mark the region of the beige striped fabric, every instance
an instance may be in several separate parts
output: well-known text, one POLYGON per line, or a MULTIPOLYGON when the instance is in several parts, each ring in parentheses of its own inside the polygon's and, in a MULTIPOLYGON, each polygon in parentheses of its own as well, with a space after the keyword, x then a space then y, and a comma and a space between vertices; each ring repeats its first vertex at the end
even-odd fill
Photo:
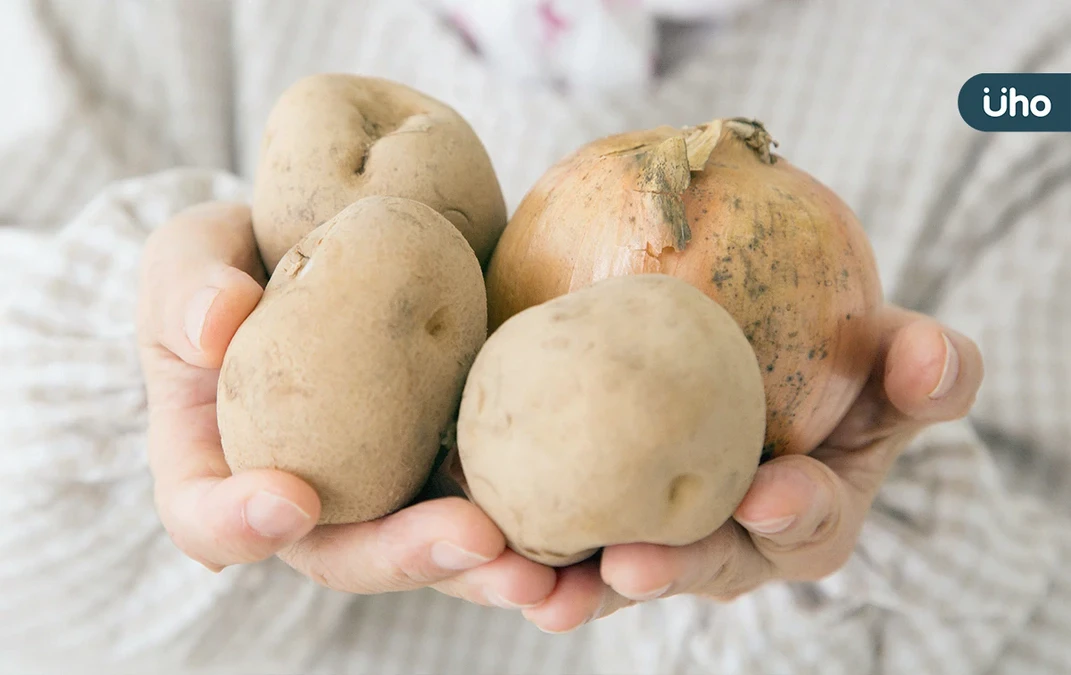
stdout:
POLYGON ((959 119, 955 99, 962 82, 979 71, 1071 71, 1071 6, 1061 0, 759 0, 734 21, 716 25, 654 89, 597 96, 510 83, 468 51, 462 40, 417 0, 6 0, 0 14, 0 295, 0 673, 55 672, 390 673, 646 673, 1030 675, 1071 673, 1071 135, 975 133, 959 119), (246 198, 263 122, 276 96, 295 78, 318 71, 351 71, 398 79, 445 100, 466 115, 489 148, 512 208, 550 163, 586 140, 629 127, 696 123, 718 116, 752 115, 769 124, 786 156, 830 185, 851 204, 869 230, 889 299, 934 314, 980 343, 988 374, 971 419, 934 428, 909 448, 880 493, 853 558, 842 571, 819 583, 769 586, 727 605, 678 597, 620 612, 568 636, 546 636, 509 611, 478 608, 428 591, 367 598, 328 592, 273 561, 212 574, 180 556, 155 518, 145 458, 145 399, 133 341, 137 264, 145 236, 177 210, 208 198, 246 198))

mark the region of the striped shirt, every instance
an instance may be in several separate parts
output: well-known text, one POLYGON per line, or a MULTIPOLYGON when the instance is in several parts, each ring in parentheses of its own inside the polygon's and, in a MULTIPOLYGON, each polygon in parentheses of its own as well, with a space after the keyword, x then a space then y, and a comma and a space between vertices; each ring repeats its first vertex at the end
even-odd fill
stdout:
POLYGON ((1071 71, 1071 5, 1059 0, 768 0, 713 28, 652 89, 593 95, 511 82, 468 51, 463 40, 416 0, 153 0, 6 0, 0 8, 0 364, 0 671, 302 673, 482 673, 1027 674, 1071 671, 1071 134, 978 134, 959 119, 955 95, 970 75, 994 71, 1071 71), (727 605, 677 597, 630 609, 565 636, 546 636, 509 611, 475 607, 428 591, 355 598, 321 588, 275 560, 209 573, 176 551, 155 516, 145 451, 147 417, 133 325, 139 254, 146 235, 182 207, 210 198, 247 198, 261 130, 276 96, 297 77, 321 71, 352 71, 400 80, 454 105, 471 123, 489 148, 511 209, 549 164, 587 140, 620 130, 743 115, 764 120, 790 160, 832 187, 856 211, 873 241, 888 299, 932 314, 979 342, 988 374, 970 419, 931 428, 905 452, 878 496, 853 558, 843 570, 819 583, 770 585, 727 605))

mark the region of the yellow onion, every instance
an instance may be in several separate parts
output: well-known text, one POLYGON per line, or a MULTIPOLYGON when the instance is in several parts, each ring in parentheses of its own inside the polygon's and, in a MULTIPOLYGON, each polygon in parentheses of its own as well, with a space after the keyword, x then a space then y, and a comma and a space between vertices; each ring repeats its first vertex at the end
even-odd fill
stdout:
POLYGON ((772 140, 761 122, 724 118, 693 128, 664 127, 606 137, 584 146, 548 170, 530 190, 507 225, 486 272, 490 330, 522 310, 609 277, 642 273, 665 273, 688 281, 727 309, 747 335, 762 368, 767 402, 765 457, 811 452, 834 428, 867 381, 877 346, 874 317, 883 300, 873 252, 863 229, 851 209, 826 186, 771 151, 772 140))

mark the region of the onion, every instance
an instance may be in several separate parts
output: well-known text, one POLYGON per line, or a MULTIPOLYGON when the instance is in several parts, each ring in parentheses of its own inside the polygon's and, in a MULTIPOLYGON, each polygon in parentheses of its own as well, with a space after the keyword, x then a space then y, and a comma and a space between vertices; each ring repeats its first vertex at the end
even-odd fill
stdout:
POLYGON ((767 430, 763 457, 812 452, 833 430, 866 383, 876 351, 876 313, 884 300, 873 252, 864 230, 849 207, 827 187, 771 151, 772 140, 760 121, 737 119, 719 119, 694 128, 663 127, 612 136, 589 143, 548 170, 529 191, 505 229, 490 262, 486 278, 491 331, 522 310, 609 277, 642 273, 665 273, 688 281, 727 309, 745 333, 762 367, 767 403, 767 430))

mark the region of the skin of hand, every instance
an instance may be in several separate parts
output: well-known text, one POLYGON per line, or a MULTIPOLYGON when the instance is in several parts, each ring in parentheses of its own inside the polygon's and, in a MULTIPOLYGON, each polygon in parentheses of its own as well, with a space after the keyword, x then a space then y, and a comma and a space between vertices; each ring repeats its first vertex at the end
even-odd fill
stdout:
POLYGON ((149 414, 148 447, 157 513, 173 541, 186 555, 216 572, 230 565, 260 561, 275 555, 303 574, 330 588, 362 595, 429 587, 478 604, 516 609, 536 606, 550 595, 556 584, 556 573, 509 550, 500 531, 484 513, 464 499, 453 497, 424 501, 374 522, 316 527, 321 505, 313 488, 295 476, 280 471, 258 470, 232 475, 224 459, 216 418, 216 387, 224 352, 238 327, 257 305, 267 278, 254 241, 249 207, 235 203, 208 203, 184 211, 152 233, 143 253, 137 322, 139 353, 146 386, 149 414))
POLYGON ((371 523, 314 527, 321 506, 313 489, 298 478, 280 471, 248 471, 232 477, 223 457, 215 415, 217 373, 230 338, 258 302, 266 276, 254 242, 248 207, 214 202, 181 213, 150 236, 143 259, 137 330, 150 410, 149 450, 158 514, 180 550, 212 570, 278 556, 296 569, 334 590, 371 594, 429 587, 478 604, 523 610, 525 617, 545 632, 566 632, 635 603, 678 594, 692 594, 727 601, 771 581, 815 581, 836 572, 850 558, 869 508, 893 462, 915 435, 929 425, 966 416, 983 378, 982 357, 975 343, 929 318, 890 305, 879 320, 880 348, 868 382, 852 408, 823 445, 812 454, 781 457, 763 464, 732 520, 704 540, 681 548, 636 543, 609 547, 589 561, 557 570, 530 562, 508 549, 500 531, 478 508, 457 496, 425 501, 371 523))
POLYGON ((970 411, 984 375, 981 353, 972 341, 928 317, 887 305, 878 319, 880 347, 869 378, 861 394, 829 438, 812 454, 783 456, 761 465, 752 485, 730 521, 707 538, 689 546, 671 547, 647 544, 628 544, 604 548, 600 557, 558 571, 558 582, 552 594, 540 605, 523 610, 525 617, 546 632, 565 632, 636 603, 677 594, 693 594, 726 602, 771 581, 815 581, 835 573, 849 560, 873 500, 898 455, 920 431, 930 425, 963 417, 970 411))

